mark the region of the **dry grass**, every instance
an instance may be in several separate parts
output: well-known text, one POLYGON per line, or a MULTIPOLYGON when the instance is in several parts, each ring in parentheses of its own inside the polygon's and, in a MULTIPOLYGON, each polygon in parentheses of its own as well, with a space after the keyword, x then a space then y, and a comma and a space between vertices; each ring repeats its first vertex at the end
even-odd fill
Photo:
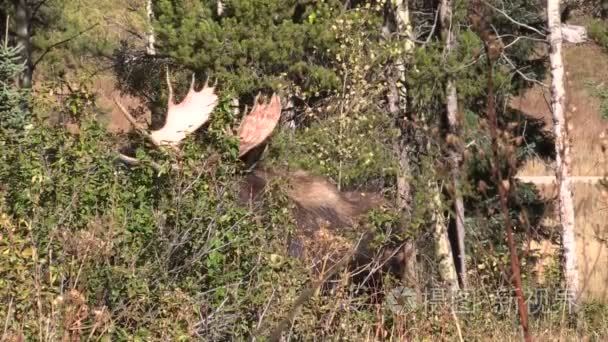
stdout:
MULTIPOLYGON (((608 302, 608 230, 606 226, 608 219, 608 193, 602 190, 599 185, 587 184, 575 184, 574 188, 576 215, 578 261, 580 273, 580 285, 585 299, 591 299, 608 302)), ((551 244, 544 240, 538 247, 540 253, 545 252, 542 264, 536 271, 540 276, 546 271, 542 268, 550 265, 556 258, 555 254, 558 250, 557 246, 551 244)), ((545 198, 555 199, 557 195, 555 185, 539 185, 539 189, 545 198)), ((554 216, 553 212, 548 215, 554 216)))

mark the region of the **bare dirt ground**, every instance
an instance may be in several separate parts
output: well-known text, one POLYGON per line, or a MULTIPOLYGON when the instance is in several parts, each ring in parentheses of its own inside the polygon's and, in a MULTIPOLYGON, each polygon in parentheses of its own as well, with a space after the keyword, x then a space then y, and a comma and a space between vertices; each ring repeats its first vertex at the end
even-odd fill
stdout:
POLYGON ((114 98, 118 99, 126 108, 137 107, 141 104, 138 99, 134 97, 120 94, 120 91, 116 88, 115 81, 111 76, 104 76, 94 80, 93 88, 98 95, 97 105, 106 113, 100 117, 101 121, 106 123, 108 130, 115 133, 126 132, 130 131, 132 128, 129 122, 120 111, 114 102, 114 98))

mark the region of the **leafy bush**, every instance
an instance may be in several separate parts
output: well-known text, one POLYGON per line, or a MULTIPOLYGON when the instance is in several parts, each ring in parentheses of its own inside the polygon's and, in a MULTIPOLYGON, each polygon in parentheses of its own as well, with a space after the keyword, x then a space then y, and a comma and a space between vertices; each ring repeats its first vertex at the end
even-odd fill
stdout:
POLYGON ((586 82, 591 91, 592 95, 596 97, 600 100, 600 114, 603 119, 608 119, 608 87, 602 83, 603 84, 597 84, 593 82, 586 82))
POLYGON ((588 32, 589 37, 595 41, 599 45, 603 48, 608 51, 608 26, 604 20, 594 19, 589 22, 587 26, 588 32))

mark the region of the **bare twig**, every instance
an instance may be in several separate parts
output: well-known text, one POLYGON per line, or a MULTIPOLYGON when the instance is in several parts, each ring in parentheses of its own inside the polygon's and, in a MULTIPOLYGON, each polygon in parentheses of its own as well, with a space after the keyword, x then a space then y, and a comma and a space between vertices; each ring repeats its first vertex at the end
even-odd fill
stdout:
POLYGON ((505 34, 497 36, 498 39, 502 39, 506 37, 516 37, 513 41, 506 45, 504 47, 505 50, 514 45, 520 40, 525 39, 540 43, 547 44, 546 39, 535 38, 531 37, 523 36, 517 36, 510 34, 505 34))
POLYGON ((510 21, 515 24, 521 27, 523 27, 536 33, 544 37, 546 34, 542 32, 537 29, 526 24, 520 22, 514 19, 510 16, 503 10, 499 9, 488 2, 484 0, 481 0, 484 4, 502 15, 510 21))
POLYGON ((35 17, 37 13, 40 9, 48 0, 41 0, 40 2, 36 4, 30 15, 33 19, 35 17))
POLYGON ((258 323, 256 327, 256 329, 259 329, 261 327, 263 320, 264 316, 265 316, 270 305, 271 304, 274 297, 276 291, 274 287, 273 286, 273 290, 269 299, 268 300, 267 304, 266 304, 264 309, 258 321, 258 323))
POLYGON ((114 101, 124 116, 136 130, 156 146, 158 146, 157 142, 153 139, 149 132, 139 124, 136 120, 123 105, 119 102, 117 98, 114 98, 114 101))
POLYGON ((13 297, 11 296, 9 303, 4 326, 3 334, 3 338, 8 335, 7 334, 9 321, 11 314, 12 309, 13 297))
POLYGON ((456 326, 459 339, 460 342, 464 342, 464 341, 461 328, 458 317, 453 307, 451 309, 451 313, 453 317, 455 325, 456 326))
MULTIPOLYGON (((121 153, 119 153, 117 159, 126 164, 132 166, 136 166, 140 165, 144 162, 136 158, 130 157, 121 153)), ((162 166, 158 163, 151 161, 146 162, 146 163, 150 165, 154 170, 158 172, 162 172, 162 166)))
POLYGON ((546 84, 540 81, 530 77, 524 74, 521 70, 521 69, 517 68, 513 62, 503 53, 502 55, 501 53, 501 58, 505 60, 512 68, 515 73, 516 73, 525 80, 539 85, 544 88, 550 87, 546 84))
POLYGON ((425 44, 428 44, 433 36, 435 31, 439 16, 439 12, 441 12, 437 10, 435 16, 433 24, 425 42, 425 44))

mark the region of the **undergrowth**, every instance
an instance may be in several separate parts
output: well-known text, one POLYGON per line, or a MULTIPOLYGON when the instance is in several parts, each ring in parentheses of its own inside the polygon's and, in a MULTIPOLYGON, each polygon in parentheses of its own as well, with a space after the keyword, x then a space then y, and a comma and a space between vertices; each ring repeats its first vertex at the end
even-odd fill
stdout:
POLYGON ((605 20, 597 19, 593 19, 587 24, 588 34, 591 39, 592 39, 605 50, 608 50, 608 25, 605 20))

